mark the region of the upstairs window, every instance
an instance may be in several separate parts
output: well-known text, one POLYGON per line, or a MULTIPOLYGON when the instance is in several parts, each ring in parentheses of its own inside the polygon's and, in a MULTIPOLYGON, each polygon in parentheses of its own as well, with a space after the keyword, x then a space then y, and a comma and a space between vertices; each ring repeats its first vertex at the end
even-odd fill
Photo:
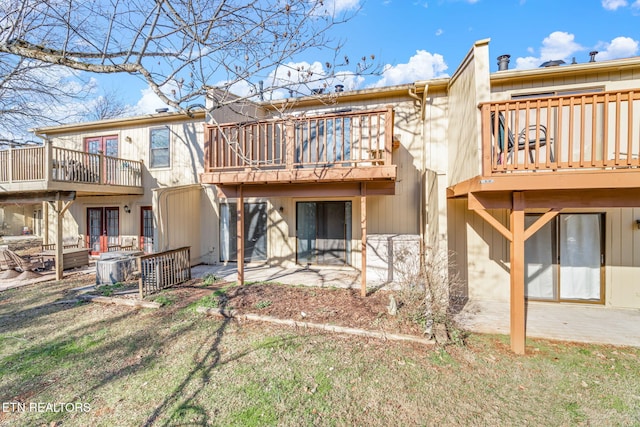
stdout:
POLYGON ((170 133, 168 127, 163 127, 159 128, 150 129, 150 168, 161 168, 170 166, 170 133))

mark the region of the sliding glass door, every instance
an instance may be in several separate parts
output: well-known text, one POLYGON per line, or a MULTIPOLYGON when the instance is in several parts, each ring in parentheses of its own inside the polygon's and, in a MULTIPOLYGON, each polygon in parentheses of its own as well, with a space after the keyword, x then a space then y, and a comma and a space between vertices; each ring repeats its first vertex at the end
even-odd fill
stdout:
POLYGON ((351 233, 351 202, 339 201, 321 201, 317 202, 297 202, 297 263, 302 264, 318 264, 341 265, 349 264, 351 233))
MULTIPOLYGON (((244 203, 244 233, 245 239, 244 256, 244 260, 249 262, 256 261, 263 261, 267 259, 267 207, 266 203, 244 203)), ((228 261, 237 262, 237 207, 235 203, 220 205, 220 259, 224 262, 228 261)))
MULTIPOLYGON (((529 299, 557 301, 592 302, 603 303, 604 225, 604 214, 592 214, 560 214, 528 239, 525 244, 525 278, 526 294, 529 299)), ((540 216, 536 215, 527 215, 525 220, 528 227, 540 216)))

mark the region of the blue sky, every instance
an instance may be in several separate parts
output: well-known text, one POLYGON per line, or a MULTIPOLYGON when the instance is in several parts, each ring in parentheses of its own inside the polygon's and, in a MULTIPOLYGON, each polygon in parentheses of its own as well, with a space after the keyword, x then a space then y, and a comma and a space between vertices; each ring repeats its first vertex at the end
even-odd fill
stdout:
MULTIPOLYGON (((406 83, 452 74, 475 41, 487 38, 491 39, 489 46, 493 72, 497 69, 496 57, 502 54, 511 54, 510 68, 535 68, 546 60, 561 59, 568 63, 575 57, 577 62, 588 62, 590 50, 598 50, 597 61, 640 55, 640 0, 324 0, 339 9, 361 9, 350 21, 335 28, 332 35, 344 42, 344 52, 351 58, 373 55, 387 69, 382 75, 347 81, 348 89, 359 89, 375 85, 382 86, 406 83)), ((114 88, 127 104, 138 107, 138 113, 148 113, 163 105, 146 88, 140 79, 128 76, 96 76, 100 87, 107 90, 114 88)), ((318 67, 325 59, 317 52, 310 52, 305 56, 294 60, 311 64, 318 60, 318 67)))

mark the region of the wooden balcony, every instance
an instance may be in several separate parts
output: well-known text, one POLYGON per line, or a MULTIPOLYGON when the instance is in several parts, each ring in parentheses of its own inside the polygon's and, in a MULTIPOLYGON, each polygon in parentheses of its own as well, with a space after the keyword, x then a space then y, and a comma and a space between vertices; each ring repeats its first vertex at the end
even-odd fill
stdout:
POLYGON ((482 192, 542 190, 637 189, 640 185, 640 89, 632 90, 522 99, 480 104, 482 119, 482 158, 481 175, 450 187, 449 195, 453 197, 475 192, 482 192))
POLYGON ((202 183, 224 186, 275 184, 363 183, 386 183, 386 187, 392 187, 396 177, 396 166, 392 164, 393 134, 394 119, 393 108, 336 113, 313 116, 306 116, 242 123, 207 125, 205 133, 205 170, 201 177, 202 183))
POLYGON ((0 188, 6 193, 33 193, 63 191, 75 191, 78 195, 143 194, 142 179, 142 162, 55 147, 48 143, 43 146, 19 148, 0 151, 0 188))

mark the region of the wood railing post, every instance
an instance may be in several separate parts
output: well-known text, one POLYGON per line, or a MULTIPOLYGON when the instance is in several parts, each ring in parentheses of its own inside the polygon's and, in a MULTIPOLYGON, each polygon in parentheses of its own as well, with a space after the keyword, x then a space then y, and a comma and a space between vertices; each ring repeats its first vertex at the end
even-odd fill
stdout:
POLYGON ((106 178, 104 168, 104 155, 103 151, 98 151, 99 160, 98 171, 98 182, 102 184, 106 184, 106 178))
POLYGON ((47 139, 44 144, 44 157, 43 166, 44 178, 45 182, 50 182, 52 179, 53 164, 52 151, 52 140, 47 139))
POLYGON ((481 174, 486 176, 492 174, 492 139, 490 121, 490 105, 484 104, 481 109, 481 141, 482 169, 481 174))
POLYGON ((14 148, 10 145, 9 147, 8 154, 8 181, 10 185, 13 181, 13 152, 14 148))
POLYGON ((139 281, 138 279, 139 285, 139 298, 142 299, 144 298, 144 292, 143 277, 144 275, 142 269, 142 262, 141 257, 137 257, 137 269, 139 273, 139 281))
POLYGON ((383 165, 392 165, 392 148, 393 142, 394 120, 394 113, 393 106, 389 105, 385 114, 385 137, 384 154, 384 158, 383 165))
POLYGON ((295 125, 292 120, 291 122, 286 122, 284 127, 285 131, 286 169, 292 169, 293 167, 295 151, 295 125))

